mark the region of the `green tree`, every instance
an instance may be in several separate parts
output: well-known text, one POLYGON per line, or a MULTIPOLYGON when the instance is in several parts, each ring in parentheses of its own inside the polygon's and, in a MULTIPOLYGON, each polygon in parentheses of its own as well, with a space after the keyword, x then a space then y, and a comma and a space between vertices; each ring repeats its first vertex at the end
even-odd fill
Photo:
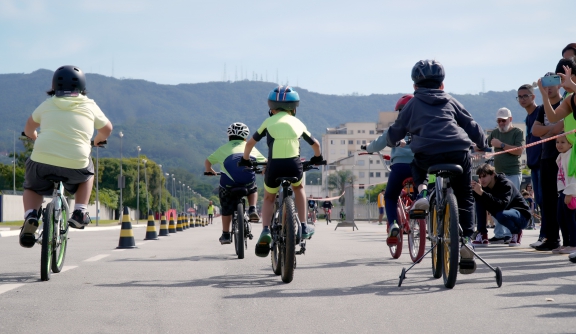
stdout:
MULTIPOLYGON (((345 191, 345 185, 348 183, 352 183, 355 181, 355 177, 352 171, 348 170, 342 170, 335 173, 328 175, 327 181, 327 185, 329 190, 337 190, 340 195, 345 191)), ((345 195, 339 198, 340 205, 345 205, 345 195)))
POLYGON ((377 184, 379 185, 372 186, 368 188, 365 192, 365 196, 367 200, 369 198, 370 203, 374 203, 378 201, 377 200, 378 195, 382 189, 386 189, 387 184, 377 184))

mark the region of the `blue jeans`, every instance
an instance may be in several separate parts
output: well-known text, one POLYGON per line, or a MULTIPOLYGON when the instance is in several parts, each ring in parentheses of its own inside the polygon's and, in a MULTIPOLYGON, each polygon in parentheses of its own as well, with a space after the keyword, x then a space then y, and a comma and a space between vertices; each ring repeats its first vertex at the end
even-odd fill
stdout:
POLYGON ((396 163, 390 166, 391 172, 390 172, 384 196, 385 202, 385 207, 387 218, 388 224, 391 224, 398 219, 397 216, 397 202, 402 190, 402 185, 403 181, 407 178, 412 177, 411 169, 410 164, 404 163, 396 163))
POLYGON ((522 216, 518 210, 514 209, 508 209, 510 210, 505 210, 497 213, 494 217, 499 221, 501 225, 505 226, 508 229, 514 234, 519 234, 522 229, 526 228, 529 220, 522 216))
MULTIPOLYGON (((500 238, 505 237, 511 237, 511 231, 500 223, 496 217, 494 217, 495 219, 495 227, 494 232, 495 236, 500 238)), ((506 175, 506 178, 513 183, 516 188, 516 189, 520 189, 521 182, 522 178, 522 174, 518 174, 514 175, 506 175)))

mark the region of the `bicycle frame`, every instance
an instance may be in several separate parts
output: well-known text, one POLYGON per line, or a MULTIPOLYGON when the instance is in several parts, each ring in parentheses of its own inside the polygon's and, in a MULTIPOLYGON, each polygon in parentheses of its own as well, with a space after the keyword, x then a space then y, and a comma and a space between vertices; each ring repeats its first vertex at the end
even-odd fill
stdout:
MULTIPOLYGON (((70 212, 69 206, 63 195, 64 191, 64 187, 62 182, 54 182, 54 189, 51 202, 53 204, 52 207, 54 211, 54 233, 56 238, 55 240, 56 244, 61 244, 61 215, 62 211, 60 209, 63 205, 66 211, 66 212, 70 212)), ((36 241, 39 245, 42 242, 43 224, 39 224, 38 233, 38 237, 36 241)), ((45 218, 49 217, 50 213, 46 213, 45 218)), ((66 225, 66 229, 68 229, 67 222, 62 222, 66 225)))

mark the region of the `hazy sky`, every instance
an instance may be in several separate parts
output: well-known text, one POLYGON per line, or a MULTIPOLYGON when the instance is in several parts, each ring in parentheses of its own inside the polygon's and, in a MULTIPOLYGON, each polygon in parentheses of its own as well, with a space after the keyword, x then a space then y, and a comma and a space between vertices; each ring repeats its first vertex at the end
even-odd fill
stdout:
POLYGON ((446 90, 456 93, 477 93, 483 90, 509 90, 534 81, 548 71, 553 71, 565 45, 576 40, 576 25, 569 19, 575 2, 567 0, 549 1, 536 0, 428 1, 406 0, 341 0, 323 1, 305 0, 275 1, 246 0, 242 1, 216 0, 159 1, 139 0, 45 1, 41 0, 0 0, 0 73, 29 73, 40 68, 55 70, 59 65, 73 64, 86 71, 119 78, 143 79, 163 84, 194 83, 213 81, 236 80, 257 78, 274 82, 287 83, 317 92, 331 94, 362 94, 411 92, 410 68, 420 59, 435 58, 445 65, 446 73, 446 90))

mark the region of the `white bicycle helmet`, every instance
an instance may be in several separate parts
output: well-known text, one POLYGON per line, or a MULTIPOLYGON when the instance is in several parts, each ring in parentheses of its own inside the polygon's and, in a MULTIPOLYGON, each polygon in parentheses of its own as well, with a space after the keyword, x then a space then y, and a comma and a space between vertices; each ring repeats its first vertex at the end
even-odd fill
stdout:
POLYGON ((248 126, 243 123, 238 122, 234 122, 236 123, 232 123, 227 129, 227 132, 228 136, 238 136, 244 139, 248 138, 250 132, 248 126))

